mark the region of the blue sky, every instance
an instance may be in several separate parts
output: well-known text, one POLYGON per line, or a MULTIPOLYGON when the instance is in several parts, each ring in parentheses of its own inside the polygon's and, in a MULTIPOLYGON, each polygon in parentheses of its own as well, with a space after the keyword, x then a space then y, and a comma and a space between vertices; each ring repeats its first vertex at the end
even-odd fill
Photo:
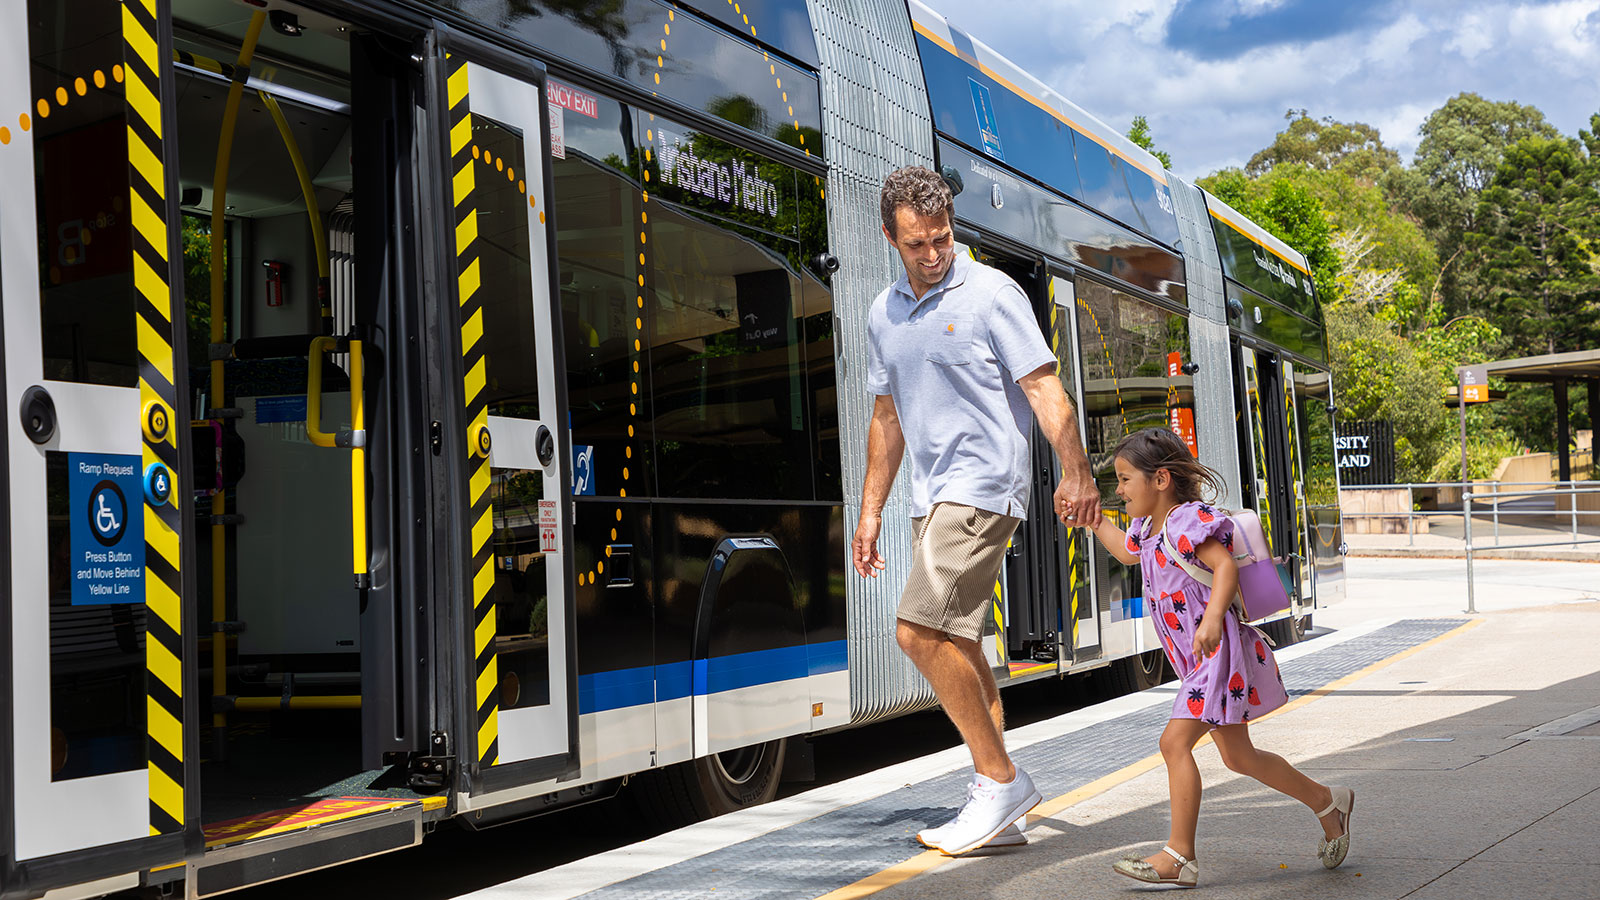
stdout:
POLYGON ((1450 97, 1464 91, 1538 106, 1561 131, 1574 136, 1600 108, 1600 0, 1129 0, 925 0, 952 22, 1029 71, 1108 124, 1125 132, 1134 114, 1148 117, 1158 147, 1172 153, 1174 170, 1188 180, 1243 163, 1284 127, 1285 110, 1305 107, 1314 116, 1370 123, 1409 164, 1423 119, 1450 97))

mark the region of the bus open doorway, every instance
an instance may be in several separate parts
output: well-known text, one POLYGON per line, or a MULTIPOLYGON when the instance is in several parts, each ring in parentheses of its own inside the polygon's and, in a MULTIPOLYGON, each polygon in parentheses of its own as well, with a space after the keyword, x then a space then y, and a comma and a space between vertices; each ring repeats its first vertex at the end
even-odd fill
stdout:
POLYGON ((395 546, 415 533, 393 528, 400 505, 416 502, 415 470, 394 464, 391 439, 415 413, 414 384, 392 381, 386 363, 396 339, 413 329, 407 317, 410 278, 396 277, 414 253, 395 252, 397 192, 408 182, 411 92, 401 52, 348 23, 280 3, 268 14, 226 0, 179 0, 173 4, 174 76, 190 366, 179 385, 192 399, 195 595, 200 623, 200 662, 192 688, 200 698, 201 808, 208 846, 237 842, 293 818, 320 823, 336 811, 359 812, 417 799, 402 761, 423 744, 416 604, 402 599, 420 586, 404 567, 427 555, 395 546))

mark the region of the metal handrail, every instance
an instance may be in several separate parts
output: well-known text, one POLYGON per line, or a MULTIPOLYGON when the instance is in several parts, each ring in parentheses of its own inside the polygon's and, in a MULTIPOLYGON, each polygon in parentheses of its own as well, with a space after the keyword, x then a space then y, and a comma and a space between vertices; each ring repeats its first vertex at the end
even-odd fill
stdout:
MULTIPOLYGON (((1339 491, 1380 490, 1407 489, 1406 509, 1408 547, 1415 546, 1414 518, 1418 516, 1466 516, 1467 505, 1464 498, 1462 510, 1415 510, 1415 488, 1447 487, 1472 488, 1480 485, 1509 486, 1550 486, 1536 491, 1486 491, 1477 493, 1494 497, 1529 497, 1558 496, 1585 493, 1600 493, 1600 481, 1594 480, 1579 481, 1575 480, 1534 482, 1498 482, 1486 480, 1479 482, 1441 482, 1340 486, 1339 491), (1575 485, 1579 484, 1594 485, 1587 488, 1556 488, 1555 485, 1575 485)), ((1535 545, 1500 545, 1500 517, 1547 515, 1551 513, 1541 510, 1501 510, 1499 503, 1491 503, 1495 548, 1504 549, 1535 545)), ((1575 502, 1570 507, 1572 540, 1547 545, 1588 543, 1577 539, 1577 515, 1589 516, 1600 514, 1597 510, 1577 510, 1575 502)), ((1471 492, 1463 489, 1464 497, 1471 492)))
MULTIPOLYGON (((1466 568, 1468 591, 1467 614, 1475 614, 1475 584, 1473 563, 1472 516, 1472 503, 1476 492, 1499 497, 1500 491, 1478 492, 1463 489, 1463 508, 1466 568)), ((1553 542, 1512 545, 1511 550, 1520 547, 1555 546, 1577 546, 1581 544, 1600 543, 1600 539, 1577 540, 1577 505, 1575 501, 1570 506, 1573 540, 1569 542, 1553 542)), ((1600 486, 1585 488, 1576 488, 1544 492, 1553 495, 1600 494, 1600 486)), ((1496 523, 1496 546, 1498 546, 1498 523, 1496 523)), ((1565 481, 1555 483, 1572 484, 1576 482, 1565 481)))

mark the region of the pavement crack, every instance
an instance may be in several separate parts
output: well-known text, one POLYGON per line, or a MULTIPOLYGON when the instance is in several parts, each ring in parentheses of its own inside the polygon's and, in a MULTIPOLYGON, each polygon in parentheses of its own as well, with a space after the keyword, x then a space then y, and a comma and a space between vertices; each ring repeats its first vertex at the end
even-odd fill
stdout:
POLYGON ((1550 811, 1508 834, 1459 862, 1398 898, 1400 900, 1410 896, 1438 881, 1502 843, 1530 828, 1569 806, 1597 793, 1600 793, 1600 785, 1557 806, 1550 811))
POLYGON ((1454 771, 1458 771, 1499 755, 1529 742, 1526 738, 1515 742, 1509 746, 1473 760, 1455 768, 1454 771))

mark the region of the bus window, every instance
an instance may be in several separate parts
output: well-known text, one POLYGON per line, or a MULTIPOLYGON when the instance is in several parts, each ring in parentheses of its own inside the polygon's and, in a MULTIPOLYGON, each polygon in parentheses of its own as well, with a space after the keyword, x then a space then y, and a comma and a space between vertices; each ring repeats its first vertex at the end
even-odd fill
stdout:
POLYGON ((30 2, 28 15, 32 97, 40 99, 22 118, 31 120, 35 161, 44 378, 51 380, 129 387, 137 386, 132 237, 133 229, 128 203, 130 182, 126 139, 131 108, 124 97, 122 32, 119 5, 30 2))
POLYGON ((653 317, 654 421, 660 491, 663 496, 808 499, 812 498, 811 451, 803 410, 802 358, 796 297, 798 284, 784 259, 755 241, 659 207, 652 218, 655 313, 653 317))
POLYGON ((1090 459, 1108 506, 1118 505, 1115 495, 1116 480, 1111 454, 1120 438, 1148 427, 1171 427, 1174 410, 1193 409, 1193 379, 1172 363, 1175 355, 1180 367, 1189 352, 1187 320, 1102 283, 1081 278, 1077 283, 1078 330, 1083 373, 1083 411, 1090 459))
POLYGON ((640 283, 639 238, 646 226, 631 148, 623 135, 632 135, 631 112, 621 104, 553 81, 550 88, 571 99, 558 115, 563 119, 564 143, 563 154, 552 161, 567 381, 574 453, 585 461, 578 468, 575 494, 616 497, 624 489, 631 496, 649 494, 654 481, 641 407, 647 402, 650 380, 649 349, 635 324, 643 315, 644 291, 640 283))

